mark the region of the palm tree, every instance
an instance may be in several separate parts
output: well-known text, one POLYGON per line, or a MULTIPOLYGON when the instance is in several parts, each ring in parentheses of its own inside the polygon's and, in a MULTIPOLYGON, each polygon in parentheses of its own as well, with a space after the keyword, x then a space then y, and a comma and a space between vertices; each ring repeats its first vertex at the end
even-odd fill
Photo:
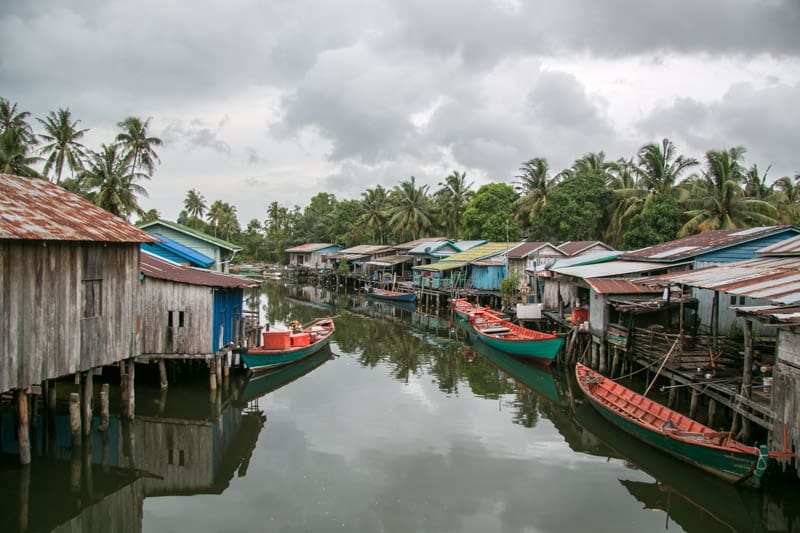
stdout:
POLYGON ((368 189, 362 193, 361 212, 359 219, 365 227, 369 228, 379 244, 384 244, 386 229, 386 213, 388 205, 388 192, 380 184, 374 188, 368 189))
POLYGON ((132 172, 142 170, 147 179, 153 176, 155 165, 161 161, 153 148, 163 144, 161 139, 154 137, 148 137, 147 130, 150 124, 150 118, 144 121, 137 117, 130 116, 116 125, 124 130, 116 136, 116 140, 131 157, 130 163, 132 172))
POLYGON ((750 168, 747 169, 744 175, 744 189, 745 195, 751 198, 767 200, 774 194, 774 189, 772 185, 767 184, 767 175, 771 167, 771 164, 763 174, 760 173, 757 165, 753 164, 750 168))
POLYGON ((79 141, 89 129, 76 129, 80 120, 73 120, 69 109, 59 108, 56 113, 51 111, 45 119, 37 118, 44 128, 46 133, 39 134, 39 138, 46 144, 40 148, 40 153, 46 157, 43 172, 45 176, 49 175, 51 170, 55 170, 55 183, 60 184, 65 162, 74 177, 75 171, 83 168, 83 160, 86 156, 85 148, 79 141))
POLYGON ((223 201, 219 218, 216 227, 219 231, 219 236, 227 240, 231 238, 231 236, 237 233, 241 230, 238 220, 236 207, 233 206, 223 201))
POLYGON ((619 245, 631 219, 641 212, 647 197, 647 193, 637 178, 637 170, 632 160, 620 159, 610 168, 607 183, 608 187, 614 192, 615 198, 611 213, 610 222, 604 237, 606 241, 613 246, 619 245))
POLYGON ((698 161, 695 159, 677 155, 675 146, 669 139, 665 138, 659 143, 649 143, 640 148, 638 155, 638 166, 636 171, 643 187, 649 192, 657 194, 670 193, 679 184, 682 174, 691 167, 698 165, 698 161))
POLYGON ((706 153, 706 167, 701 177, 689 181, 691 197, 688 204, 693 208, 686 213, 689 218, 680 231, 682 235, 720 229, 731 229, 754 226, 773 225, 778 222, 778 212, 770 203, 763 200, 746 197, 742 185, 745 180, 745 172, 741 162, 746 149, 741 147, 736 147, 726 150, 711 150, 706 153))
POLYGON ((390 194, 391 207, 387 211, 389 225, 394 233, 401 237, 410 234, 413 241, 417 239, 424 230, 431 226, 431 210, 430 201, 427 195, 428 185, 417 186, 414 175, 409 180, 405 180, 395 187, 390 194))
POLYGON ((210 225, 214 228, 215 236, 216 236, 220 221, 221 221, 224 215, 225 209, 225 203, 219 200, 215 200, 211 205, 208 210, 206 214, 206 219, 210 225))
POLYGON ((36 138, 29 123, 27 121, 30 116, 30 112, 24 111, 19 111, 16 103, 12 103, 6 99, 0 96, 0 134, 10 130, 17 130, 19 137, 19 141, 28 145, 36 145, 36 138))
POLYGON ((796 173, 793 178, 786 176, 777 179, 773 185, 775 193, 774 200, 774 204, 778 209, 781 214, 782 222, 789 224, 795 224, 800 222, 800 173, 796 173))
POLYGON ((184 206, 189 220, 194 221, 197 225, 201 221, 206 212, 207 206, 205 198, 199 192, 192 188, 188 193, 184 201, 184 206))
POLYGON ((138 204, 137 195, 147 196, 146 190, 133 181, 141 176, 131 173, 130 160, 132 154, 124 152, 117 144, 107 145, 103 144, 99 152, 89 151, 88 166, 80 173, 79 177, 91 193, 95 204, 117 216, 127 220, 131 214, 142 214, 142 210, 138 204))
POLYGON ((519 168, 520 174, 515 176, 518 181, 517 189, 521 195, 515 204, 517 220, 527 227, 531 224, 542 208, 546 205, 548 192, 560 180, 549 175, 549 165, 546 159, 541 157, 532 159, 526 162, 519 168))
POLYGON ((444 181, 437 184, 442 188, 436 192, 435 197, 439 200, 442 216, 444 220, 444 225, 448 235, 453 238, 459 238, 461 231, 461 217, 470 199, 474 193, 471 189, 475 182, 467 183, 465 171, 460 173, 454 170, 451 174, 446 177, 444 181))
POLYGON ((24 177, 41 177, 38 171, 31 166, 38 162, 40 158, 31 154, 31 149, 33 145, 26 141, 24 132, 20 129, 16 128, 9 128, 0 133, 0 173, 11 174, 24 177))

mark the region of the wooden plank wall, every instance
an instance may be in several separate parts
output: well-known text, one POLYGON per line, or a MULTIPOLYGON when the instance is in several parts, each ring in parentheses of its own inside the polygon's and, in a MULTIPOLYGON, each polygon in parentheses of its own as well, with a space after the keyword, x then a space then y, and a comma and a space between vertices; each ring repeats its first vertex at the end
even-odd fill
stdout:
POLYGON ((0 245, 0 376, 0 392, 36 384, 42 381, 112 363, 136 355, 137 292, 139 268, 139 244, 78 243, 49 241, 3 241, 0 245), (102 313, 99 317, 83 318, 85 249, 97 249, 102 261, 102 313))
POLYGON ((141 313, 143 320, 142 355, 171 354, 185 354, 194 355, 215 353, 212 347, 213 309, 213 288, 172 282, 147 277, 144 281, 141 302, 141 313), (184 312, 184 326, 179 328, 178 315, 180 311, 184 312), (173 328, 168 327, 168 311, 173 311, 173 328))

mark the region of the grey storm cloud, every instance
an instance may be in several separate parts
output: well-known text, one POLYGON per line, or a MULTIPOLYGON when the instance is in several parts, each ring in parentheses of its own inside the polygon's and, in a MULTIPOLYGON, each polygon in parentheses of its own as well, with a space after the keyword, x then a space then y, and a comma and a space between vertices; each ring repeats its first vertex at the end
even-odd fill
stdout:
MULTIPOLYGON (((433 188, 452 170, 465 171, 477 181, 510 181, 523 161, 544 156, 556 172, 588 152, 604 151, 609 159, 634 156, 640 145, 669 136, 681 150, 696 157, 720 144, 746 146, 749 160, 763 168, 774 163, 770 176, 797 171, 798 84, 800 80, 800 3, 795 0, 678 0, 667 2, 567 0, 560 2, 514 0, 374 1, 215 2, 167 3, 157 1, 41 0, 34 2, 3 2, 0 11, 0 94, 39 117, 59 107, 69 107, 83 127, 110 133, 124 116, 153 117, 153 130, 167 141, 161 153, 171 192, 222 172, 247 184, 246 176, 263 176, 273 200, 296 204, 322 190, 350 198, 376 183, 390 187, 412 175, 433 188), (709 77, 706 84, 668 77, 675 63, 727 64, 727 78, 696 68, 691 75, 709 77), (636 73, 645 68, 664 68, 662 83, 640 88, 636 73), (303 177, 303 190, 281 197, 279 184, 294 172, 303 177), (627 93, 619 97, 608 85, 611 76, 627 93), (640 108, 637 116, 621 116, 620 107, 640 108), (610 77, 590 71, 612 69, 610 77), (661 98, 649 97, 651 91, 664 91, 661 98), (222 127, 220 116, 231 117, 222 127)), ((243 188, 241 195, 255 213, 264 209, 243 188)), ((157 177, 149 184, 152 199, 160 198, 157 177)), ((163 203, 181 204, 179 198, 164 198, 163 203)))

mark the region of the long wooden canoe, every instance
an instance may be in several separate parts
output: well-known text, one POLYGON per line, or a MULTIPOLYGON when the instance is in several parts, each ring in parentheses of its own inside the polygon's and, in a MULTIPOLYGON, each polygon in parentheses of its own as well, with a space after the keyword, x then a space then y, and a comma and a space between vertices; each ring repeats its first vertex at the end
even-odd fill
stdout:
POLYGON ((299 331, 268 331, 263 333, 263 342, 262 346, 249 349, 241 354, 241 358, 249 369, 253 371, 264 371, 296 362, 312 355, 328 344, 335 330, 333 318, 322 318, 313 322, 299 331))
POLYGON ((631 390, 579 363, 575 370, 578 384, 589 402, 605 418, 624 431, 644 442, 733 484, 745 484, 758 487, 768 462, 768 451, 765 446, 757 447, 749 446, 735 440, 730 432, 719 432, 631 390))

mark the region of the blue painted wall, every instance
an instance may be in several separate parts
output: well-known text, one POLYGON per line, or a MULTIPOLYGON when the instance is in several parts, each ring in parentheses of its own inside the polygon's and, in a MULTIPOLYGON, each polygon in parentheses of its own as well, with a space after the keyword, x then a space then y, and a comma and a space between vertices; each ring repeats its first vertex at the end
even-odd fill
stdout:
POLYGON ((243 289, 216 289, 214 293, 213 310, 214 314, 214 318, 212 330, 212 349, 216 351, 233 340, 235 319, 241 315, 243 304, 243 289), (220 339, 220 328, 222 328, 222 335, 220 339))
POLYGON ((499 290, 501 281, 506 275, 506 266, 503 264, 489 266, 481 265, 471 265, 471 287, 480 290, 485 290, 494 291, 499 290))

